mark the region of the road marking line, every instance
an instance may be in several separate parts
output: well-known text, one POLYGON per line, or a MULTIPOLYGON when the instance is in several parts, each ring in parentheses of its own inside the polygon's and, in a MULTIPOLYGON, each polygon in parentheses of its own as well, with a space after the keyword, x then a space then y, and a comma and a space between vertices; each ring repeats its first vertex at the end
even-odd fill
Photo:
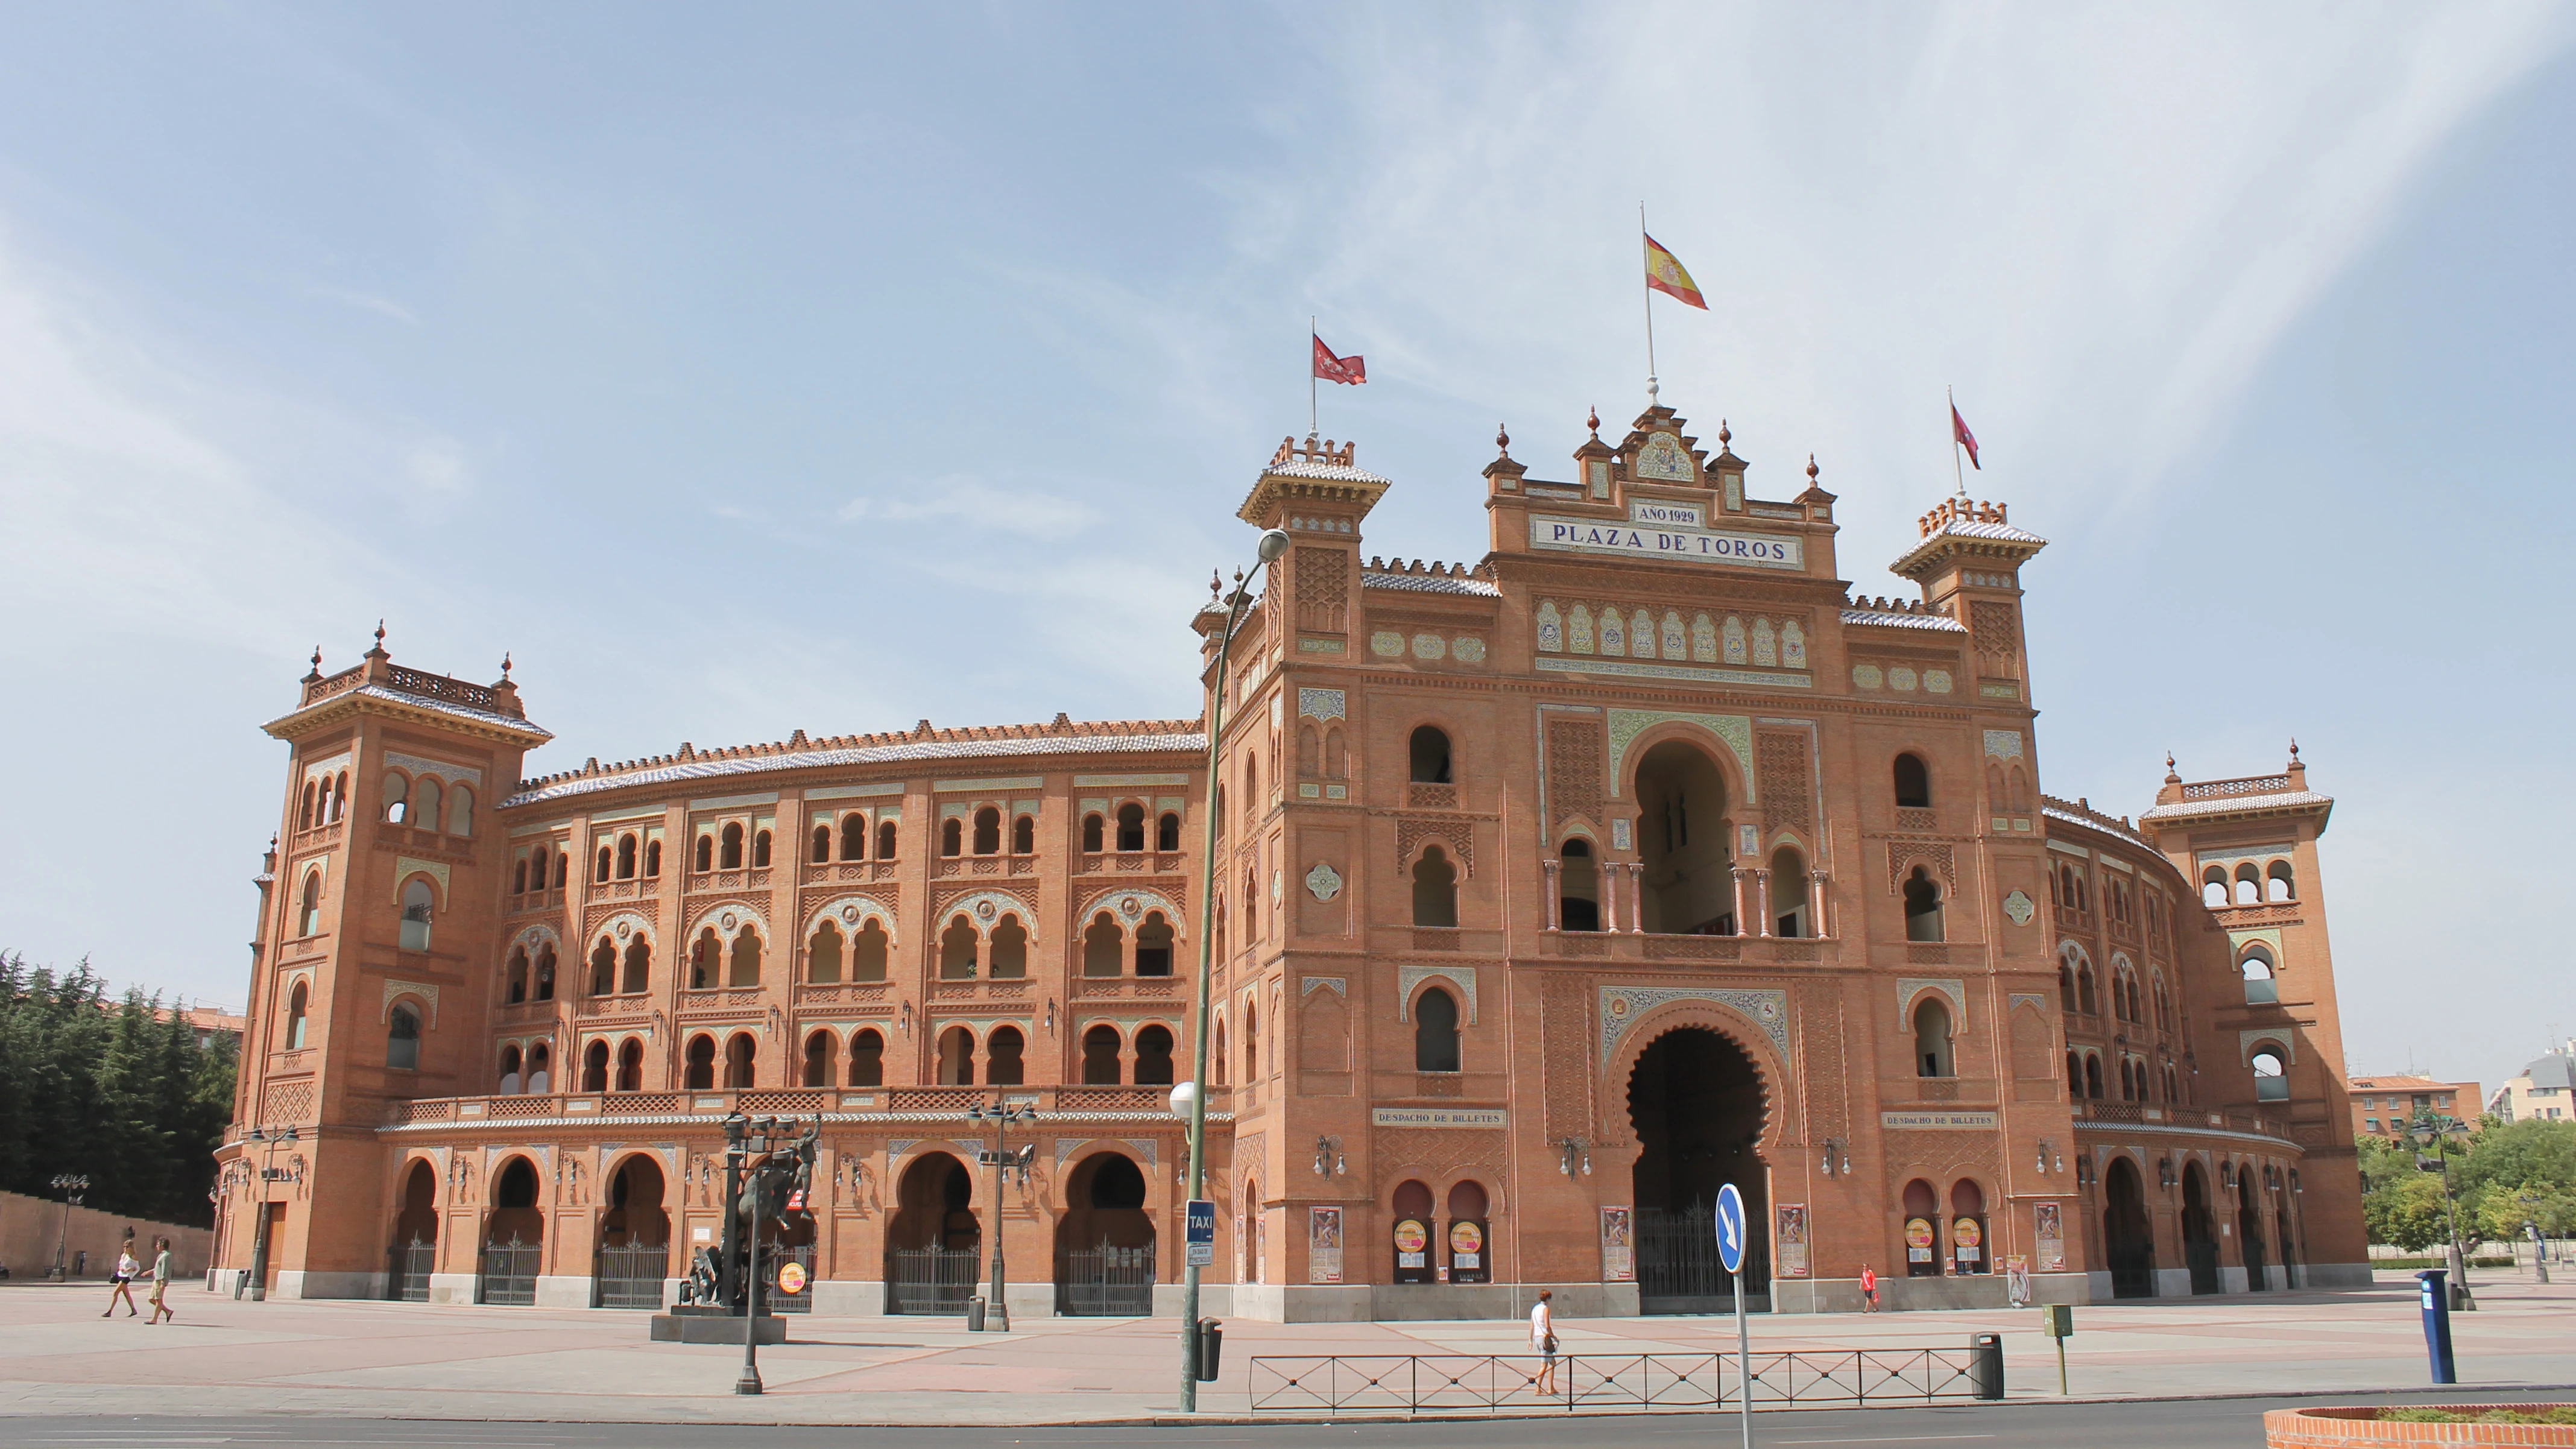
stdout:
POLYGON ((1863 1438, 1835 1438, 1774 1441, 1786 1445, 1806 1445, 1931 1442, 1938 1440, 1980 1440, 1998 1438, 1993 1434, 1953 1434, 1949 1435, 1915 1435, 1863 1438))

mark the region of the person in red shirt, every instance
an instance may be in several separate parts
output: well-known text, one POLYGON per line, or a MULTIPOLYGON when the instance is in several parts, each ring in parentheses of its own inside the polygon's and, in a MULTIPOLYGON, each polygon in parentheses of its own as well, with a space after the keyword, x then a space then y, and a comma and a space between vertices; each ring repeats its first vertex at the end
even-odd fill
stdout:
POLYGON ((1863 1313, 1876 1313, 1878 1306, 1878 1281, 1873 1269, 1865 1264, 1860 1277, 1860 1285, 1863 1296, 1863 1313))

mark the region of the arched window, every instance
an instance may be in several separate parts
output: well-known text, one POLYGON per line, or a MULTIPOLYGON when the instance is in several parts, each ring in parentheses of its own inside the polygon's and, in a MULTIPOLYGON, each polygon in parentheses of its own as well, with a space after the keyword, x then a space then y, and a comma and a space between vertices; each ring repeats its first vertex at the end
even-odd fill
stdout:
POLYGON ((2104 1098, 2104 1080, 2100 1057, 2089 1053, 2085 1057, 2086 1096, 2091 1099, 2099 1100, 2104 1098))
POLYGON ((979 856, 998 854, 1001 848, 1001 816, 998 809, 988 806, 977 809, 973 821, 973 853, 979 856))
POLYGON ((331 789, 331 802, 328 820, 334 822, 341 820, 346 813, 350 788, 350 775, 344 770, 337 777, 331 789))
POLYGON ((1342 730, 1337 727, 1328 730, 1325 739, 1323 760, 1326 779, 1345 779, 1347 770, 1345 741, 1342 730))
POLYGON ((1086 853, 1100 853, 1105 849, 1106 841, 1103 815, 1093 811, 1084 817, 1081 836, 1081 849, 1086 853))
POLYGON ((2239 905, 2259 904, 2262 899, 2262 887, 2260 874, 2250 862, 2238 865, 2235 875, 2233 903, 2239 905))
POLYGON ((1445 990, 1434 987, 1424 991, 1414 1004, 1413 1012, 1416 1019, 1415 1046, 1416 1071, 1421 1072, 1457 1072, 1462 1070, 1458 1024, 1459 1014, 1455 999, 1445 990))
POLYGON ((396 1004, 388 1014, 386 1066, 394 1070, 417 1070, 419 1062, 421 1026, 419 1015, 407 1004, 396 1004))
POLYGON ((1928 768, 1921 756, 1908 752, 1899 754, 1894 760, 1893 773, 1895 804, 1900 808, 1929 809, 1932 802, 1928 768))
POLYGON ((713 927, 706 927, 691 946, 689 988, 693 990, 712 989, 720 984, 723 945, 713 927))
POLYGON ((711 1090, 715 1086, 714 1073, 715 1043, 711 1036, 699 1035, 691 1040, 686 1051, 685 1088, 691 1090, 711 1090))
POLYGON ((568 886, 569 878, 569 856, 567 851, 558 850, 555 855, 552 888, 560 892, 568 886))
POLYGON ((1144 807, 1134 802, 1129 802, 1120 806, 1117 812, 1117 850, 1123 853, 1140 852, 1146 848, 1144 807))
POLYGON ((389 823, 403 823, 407 819, 409 782, 401 773, 389 772, 385 775, 384 794, 384 820, 389 823))
POLYGON ((2088 963, 2080 963, 2077 970, 2078 1005, 2081 1012, 2088 1015, 2098 1014, 2099 1008, 2094 975, 2088 963))
POLYGON ((743 827, 738 823, 728 823, 722 827, 719 861, 720 868, 728 870, 743 868, 745 839, 743 827))
POLYGON ((1116 1085, 1121 1081, 1120 1036, 1115 1027, 1104 1024, 1088 1028, 1082 1038, 1082 1080, 1085 1085, 1116 1085))
POLYGON ((863 815, 854 812, 845 816, 841 822, 840 857, 843 861, 856 861, 865 858, 867 838, 867 823, 863 815))
POLYGON ((964 1026, 952 1026, 944 1031, 938 1040, 936 1063, 939 1085, 974 1085, 974 1040, 971 1032, 964 1026))
POLYGON ((1777 935, 1784 938, 1802 938, 1815 934, 1809 927, 1810 905, 1807 873, 1801 856, 1795 849, 1784 846, 1773 853, 1768 883, 1768 900, 1777 935))
POLYGON ((979 942, 978 935, 968 917, 961 913, 953 917, 940 938, 940 977, 949 980, 966 980, 975 977, 979 942))
POLYGON ((1243 1012, 1245 1059, 1245 1079, 1248 1084, 1260 1081, 1260 1041, 1257 1006, 1253 998, 1247 997, 1243 1012))
POLYGON ((818 926, 807 947, 808 982, 812 984, 837 984, 841 979, 843 968, 843 935, 837 923, 827 919, 818 926))
POLYGON ((2296 899, 2292 866, 2286 861, 2273 861, 2266 871, 2266 898, 2272 902, 2289 902, 2296 899))
POLYGON ((1906 924, 1906 940, 1916 942, 1941 942, 1946 939, 1940 889, 1922 866, 1915 866, 1902 887, 1906 924))
POLYGON ((812 863, 826 863, 831 859, 832 830, 828 824, 817 824, 812 829, 810 839, 809 858, 812 863))
POLYGON ((613 869, 612 849, 609 844, 603 843, 598 846, 594 860, 593 882, 606 882, 611 878, 613 869))
POLYGON ((1133 1079, 1136 1085, 1171 1085, 1175 1079, 1173 1055, 1174 1039, 1171 1031, 1160 1025, 1148 1025, 1137 1031, 1134 1042, 1135 1056, 1133 1079))
POLYGON ((1148 913, 1137 933, 1136 958, 1136 974, 1140 977, 1168 977, 1173 973, 1174 930, 1159 910, 1148 913))
POLYGON ((729 1089, 749 1089, 756 1086, 756 1042, 749 1032, 740 1032, 732 1036, 726 1043, 726 1067, 725 1086, 729 1089))
POLYGON ((1955 1076, 1952 1042, 1952 1025, 1950 1012, 1945 1002, 1936 993, 1926 995, 1918 1004, 1913 1015, 1915 1054, 1918 1076, 1924 1078, 1947 1078, 1955 1076))
POLYGON ((504 1047, 499 1060, 498 1094, 506 1096, 521 1095, 524 1089, 522 1056, 518 1045, 511 1044, 504 1047))
POLYGON ((644 875, 648 878, 658 878, 661 871, 662 853, 662 843, 658 838, 647 841, 645 852, 644 875))
POLYGON ((1261 795, 1258 784, 1259 770, 1257 755, 1248 755, 1245 764, 1242 808, 1244 824, 1248 830, 1259 820, 1261 807, 1261 795))
POLYGON ((706 872, 714 869, 714 843, 712 835, 702 834, 697 837, 695 850, 694 869, 699 872, 706 872))
POLYGON ((2240 961, 2240 970, 2244 981, 2245 999, 2248 1004, 2273 1004, 2280 1001, 2273 961, 2268 950, 2259 944, 2249 947, 2240 961))
POLYGON ((1012 852, 1018 855, 1034 854, 1036 821, 1034 816, 1023 814, 1015 818, 1013 829, 1012 852))
POLYGON ((986 1040, 986 1082, 993 1085, 1020 1085, 1024 1080, 1024 1039, 1018 1027, 1005 1025, 994 1028, 986 1040))
POLYGON ((1215 1023, 1212 1041, 1211 1074, 1215 1085, 1228 1085, 1230 1076, 1230 1063, 1225 1022, 1220 1017, 1215 1023))
POLYGON ((614 995, 617 955, 613 942, 604 935, 595 943, 590 959, 589 993, 594 996, 614 995))
POLYGON ((1177 852, 1181 847, 1181 815, 1177 812, 1164 812, 1158 820, 1156 850, 1163 852, 1177 852))
POLYGON ((1117 977, 1123 972, 1123 936, 1112 915, 1105 910, 1096 914, 1085 931, 1082 974, 1086 977, 1117 977))
POLYGON ((2066 1053, 2067 1076, 2070 1098, 2081 1099, 2084 1094, 2084 1085, 2082 1059, 2080 1054, 2071 1050, 2066 1053))
POLYGON ((1310 777, 1315 776, 1320 772, 1321 748, 1320 736, 1313 725, 1300 725, 1297 738, 1297 758, 1299 774, 1310 777))
POLYGON ((1436 726, 1426 724, 1418 727, 1412 732, 1409 743, 1410 779, 1413 783, 1452 784, 1452 755, 1450 737, 1436 726))
POLYGON ((1024 979, 1028 973, 1028 932, 1015 913, 1005 913, 992 930, 988 951, 988 977, 994 980, 1024 979))
POLYGON ((2223 869, 2212 865, 2203 874, 2203 896, 2205 906, 2214 909, 2226 906, 2229 902, 2227 878, 2223 869))
POLYGON ((848 1085, 873 1087, 883 1085, 884 1038, 877 1030, 865 1029, 852 1039, 848 1085))
POLYGON ((430 947, 434 895, 427 879, 413 878, 403 888, 399 940, 399 949, 426 952, 430 947))
POLYGON ((555 994, 557 965, 557 956, 552 944, 540 946, 534 973, 535 981, 534 998, 539 1001, 552 1000, 555 994))
POLYGON ((528 958, 523 948, 514 948, 505 968, 505 1003, 515 1005, 527 1000, 530 970, 528 958))
POLYGON ((447 833, 459 836, 471 836, 473 829, 473 795, 469 788, 459 785, 450 792, 447 816, 447 833))
POLYGON ((2058 980, 2062 1011, 2071 1013, 2078 1010, 2074 973, 2067 960, 2061 959, 2058 975, 2058 980))
POLYGON ((641 1091, 644 1050, 642 1042, 638 1038, 628 1037, 619 1050, 615 1089, 622 1092, 641 1091))
POLYGON ((894 820, 885 820, 878 825, 876 856, 879 861, 896 859, 898 840, 898 825, 894 820))
POLYGON ((1214 813, 1218 838, 1222 839, 1228 822, 1226 783, 1220 779, 1216 785, 1214 796, 1214 813))
POLYGON ((585 1050, 580 1090, 587 1093, 605 1092, 608 1088, 610 1057, 610 1049, 606 1040, 593 1040, 585 1050))
POLYGON ((1439 845, 1425 847, 1412 872, 1413 924, 1420 927, 1454 927, 1458 925, 1456 871, 1439 845))
POLYGON ((531 1095, 543 1095, 551 1090, 551 1050, 547 1042, 539 1041, 529 1048, 526 1065, 527 1073, 526 1092, 531 1095))
POLYGON ((316 782, 308 777, 303 787, 301 794, 301 802, 298 818, 298 830, 309 829, 314 826, 317 794, 316 782))
MULTIPOLYGON (((512 894, 525 894, 529 888, 530 880, 530 861, 524 856, 516 860, 513 877, 512 894)), ((539 867, 538 886, 542 889, 542 863, 539 867)))
POLYGON ((761 978, 764 943, 756 930, 746 926, 731 943, 727 985, 734 987, 758 986, 761 978))
POLYGON ((622 990, 629 994, 643 993, 648 989, 651 958, 651 944, 640 932, 631 938, 624 954, 622 990))
POLYGON ((941 822, 941 856, 948 858, 955 858, 963 854, 963 821, 955 816, 941 822))
POLYGON ((413 782, 411 805, 407 809, 405 823, 422 830, 435 831, 439 828, 443 800, 440 782, 435 776, 424 776, 413 782))
POLYGON ((617 847, 616 877, 621 880, 633 879, 637 871, 638 837, 631 832, 620 836, 617 847))
POLYGON ((805 1087, 831 1086, 835 1079, 835 1058, 837 1054, 837 1042, 832 1032, 827 1029, 811 1032, 805 1044, 801 1083, 805 1087))
POLYGON ((1566 840, 1560 849, 1559 904, 1561 926, 1564 931, 1594 932, 1601 929, 1599 903, 1598 868, 1589 842, 1579 837, 1566 840))
POLYGON ((312 872, 305 877, 298 919, 298 937, 310 937, 318 933, 321 884, 320 872, 312 872))
POLYGON ((2257 1102, 2287 1101, 2290 1096, 2290 1085, 2286 1076, 2286 1052, 2273 1042, 2259 1043, 2249 1058, 2254 1072, 2257 1102))
POLYGON ((769 830, 763 829, 756 832, 753 841, 753 857, 751 863, 754 868, 768 868, 772 863, 772 835, 769 830))
POLYGON ((879 982, 886 980, 890 941, 881 922, 871 918, 861 929, 854 942, 851 977, 854 982, 879 982))

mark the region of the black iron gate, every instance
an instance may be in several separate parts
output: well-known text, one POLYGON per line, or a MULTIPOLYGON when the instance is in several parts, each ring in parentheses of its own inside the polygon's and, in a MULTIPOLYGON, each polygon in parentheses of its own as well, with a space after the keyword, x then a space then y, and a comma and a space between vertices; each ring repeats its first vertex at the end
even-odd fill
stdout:
MULTIPOLYGON (((1641 1209, 1635 1213, 1635 1248, 1641 1312, 1651 1314, 1732 1313, 1733 1288, 1717 1257, 1713 1204, 1694 1204, 1681 1210, 1641 1209)), ((1767 1245, 1758 1239, 1748 1244, 1742 1272, 1748 1311, 1769 1310, 1769 1267, 1767 1245)))
POLYGON ((811 1313, 813 1309, 813 1289, 816 1248, 810 1243, 793 1247, 781 1246, 773 1243, 762 1246, 762 1275, 769 1288, 765 1296, 767 1311, 773 1313, 811 1313), (796 1292, 786 1291, 785 1278, 793 1276, 798 1284, 796 1292), (785 1270, 792 1264, 798 1268, 798 1275, 785 1275, 785 1270))
POLYGON ((629 1244, 600 1248, 595 1278, 598 1307, 609 1309, 659 1309, 663 1304, 669 1264, 669 1245, 662 1243, 629 1244))
MULTIPOLYGON (((2218 1244, 2207 1241, 2187 1241, 2183 1246, 2190 1279, 2190 1290, 2194 1295, 2216 1294, 2222 1291, 2218 1244)), ((2118 1261, 2115 1257, 2115 1275, 2118 1261)), ((2118 1286, 2115 1278, 2115 1294, 2118 1286)))
POLYGON ((1151 1242, 1141 1247, 1116 1247, 1104 1241, 1094 1248, 1061 1252, 1057 1272, 1057 1313, 1064 1316, 1151 1316, 1155 1274, 1155 1248, 1151 1242))
POLYGON ((523 1244, 515 1236, 508 1244, 488 1244, 483 1252, 476 1302, 496 1306, 533 1306, 542 1252, 542 1244, 523 1244))
POLYGON ((963 1314, 976 1286, 979 1252, 976 1248, 952 1249, 934 1248, 889 1250, 888 1312, 899 1314, 963 1314))
POLYGON ((430 1276, 435 1266, 435 1244, 415 1237, 407 1244, 397 1244, 389 1250, 390 1267, 387 1298, 391 1301, 425 1303, 429 1301, 430 1276))

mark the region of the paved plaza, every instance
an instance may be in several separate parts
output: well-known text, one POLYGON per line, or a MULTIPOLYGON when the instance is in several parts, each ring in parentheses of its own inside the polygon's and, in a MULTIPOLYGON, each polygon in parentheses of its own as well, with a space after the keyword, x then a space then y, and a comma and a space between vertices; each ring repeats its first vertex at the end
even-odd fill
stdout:
MULTIPOLYGON (((632 1423, 1052 1424, 1151 1419, 1174 1410, 1177 1348, 1170 1321, 1021 1319, 1011 1334, 968 1334, 958 1318, 790 1318, 791 1343, 760 1352, 766 1395, 735 1396, 740 1348, 648 1344, 644 1314, 342 1302, 242 1302, 189 1287, 173 1294, 182 1315, 172 1326, 97 1317, 104 1286, 0 1288, 0 1413, 14 1416, 218 1414, 632 1423)), ((2412 1281, 2389 1274, 2373 1289, 2079 1307, 2068 1359, 2075 1396, 2097 1398, 2388 1391, 2424 1386, 2426 1371, 2412 1281)), ((2463 1387, 2576 1387, 2576 1287, 2538 1285, 2500 1272, 2477 1286, 2482 1309, 2453 1319, 2463 1387)), ((2056 1362, 2034 1311, 1755 1317, 1755 1349, 1957 1347, 1979 1331, 2004 1334, 2010 1399, 2056 1399, 2056 1362)), ((1268 1325, 1240 1320, 1226 1325, 1223 1379, 1202 1389, 1203 1414, 1245 1417, 1254 1355, 1522 1353, 1526 1333, 1513 1322, 1268 1325)), ((1733 1347, 1731 1318, 1561 1320, 1568 1354, 1704 1353, 1733 1347)))

